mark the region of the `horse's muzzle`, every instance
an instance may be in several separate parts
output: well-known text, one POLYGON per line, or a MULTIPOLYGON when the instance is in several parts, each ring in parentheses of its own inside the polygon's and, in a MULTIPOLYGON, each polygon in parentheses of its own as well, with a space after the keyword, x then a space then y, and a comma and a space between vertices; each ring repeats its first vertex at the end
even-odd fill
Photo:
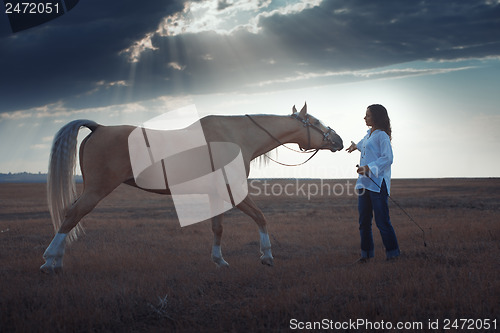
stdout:
POLYGON ((342 139, 336 134, 334 134, 331 146, 330 145, 330 150, 333 152, 339 151, 343 149, 344 148, 342 139))

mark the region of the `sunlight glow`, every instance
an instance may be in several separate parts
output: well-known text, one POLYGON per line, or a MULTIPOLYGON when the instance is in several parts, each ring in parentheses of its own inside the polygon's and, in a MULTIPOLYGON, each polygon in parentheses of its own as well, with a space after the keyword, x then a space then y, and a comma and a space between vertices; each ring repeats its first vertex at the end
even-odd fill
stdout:
POLYGON ((157 48, 152 45, 152 38, 154 34, 155 33, 148 33, 144 38, 140 40, 135 42, 134 44, 127 48, 123 50, 119 53, 120 55, 124 54, 128 56, 130 62, 134 63, 139 61, 140 56, 144 51, 149 50, 157 50, 157 48))
POLYGON ((210 0, 201 2, 191 1, 187 1, 182 12, 175 13, 164 18, 156 31, 146 34, 141 40, 134 42, 134 44, 120 52, 120 55, 126 55, 131 63, 138 62, 143 52, 157 50, 158 48, 153 45, 152 40, 154 36, 166 37, 177 36, 184 34, 194 34, 204 32, 214 32, 220 35, 230 35, 236 31, 243 30, 256 34, 260 32, 259 22, 261 18, 269 17, 275 15, 287 15, 299 13, 305 10, 319 5, 323 0, 303 0, 290 4, 289 2, 280 0, 265 0, 231 1, 210 0))

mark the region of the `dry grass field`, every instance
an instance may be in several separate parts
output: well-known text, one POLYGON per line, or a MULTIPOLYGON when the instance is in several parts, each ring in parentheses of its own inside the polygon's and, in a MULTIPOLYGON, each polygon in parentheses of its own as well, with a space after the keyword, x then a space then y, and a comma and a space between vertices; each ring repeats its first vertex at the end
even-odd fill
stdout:
POLYGON ((376 258, 368 264, 353 265, 359 254, 356 197, 348 194, 354 183, 346 184, 347 180, 328 181, 284 180, 253 183, 250 191, 268 219, 275 260, 274 268, 260 264, 257 226, 249 217, 236 210, 226 213, 222 252, 231 267, 218 270, 210 259, 212 235, 209 221, 181 228, 177 220, 171 198, 141 191, 123 185, 104 200, 83 220, 87 233, 66 249, 64 274, 48 276, 39 273, 43 253, 53 237, 53 228, 48 214, 44 184, 0 184, 0 332, 288 332, 300 327, 309 327, 324 331, 356 331, 351 324, 359 322, 358 331, 399 331, 396 325, 401 324, 416 331, 445 331, 446 326, 463 331, 473 323, 477 333, 500 324, 500 179, 441 179, 397 180, 393 181, 392 195, 425 230, 427 247, 423 245, 422 232, 391 202, 391 216, 403 254, 399 261, 386 262, 378 230, 374 227, 376 258), (310 192, 322 188, 324 194, 307 196, 308 185, 310 192), (290 182, 287 196, 278 190, 290 182))

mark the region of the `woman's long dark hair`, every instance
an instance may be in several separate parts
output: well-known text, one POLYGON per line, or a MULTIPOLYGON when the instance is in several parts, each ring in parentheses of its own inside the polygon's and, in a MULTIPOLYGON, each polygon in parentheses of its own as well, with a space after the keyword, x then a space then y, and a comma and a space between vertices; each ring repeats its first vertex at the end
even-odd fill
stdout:
POLYGON ((373 122, 375 126, 375 128, 380 129, 386 132, 391 140, 392 140, 392 131, 390 121, 388 114, 388 113, 385 107, 379 104, 375 104, 368 106, 369 111, 370 110, 373 122))

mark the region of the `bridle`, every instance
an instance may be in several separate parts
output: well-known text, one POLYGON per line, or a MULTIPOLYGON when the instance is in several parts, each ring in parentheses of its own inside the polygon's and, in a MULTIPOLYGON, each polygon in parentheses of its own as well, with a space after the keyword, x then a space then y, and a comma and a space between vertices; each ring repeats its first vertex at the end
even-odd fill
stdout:
POLYGON ((279 162, 266 155, 265 156, 272 161, 281 165, 288 166, 298 166, 304 164, 314 157, 318 152, 321 149, 329 145, 334 145, 335 142, 333 140, 330 136, 331 133, 336 134, 336 133, 332 128, 328 127, 326 132, 317 126, 311 123, 309 115, 304 118, 300 117, 298 113, 294 113, 289 117, 296 119, 302 123, 307 129, 308 143, 307 148, 303 148, 299 146, 300 152, 294 149, 284 145, 284 144, 261 125, 254 120, 250 115, 246 114, 247 117, 259 128, 265 132, 281 146, 298 153, 313 153, 308 159, 301 163, 292 165, 279 162), (315 149, 311 149, 311 144, 310 127, 317 131, 321 133, 323 137, 323 141, 328 141, 320 147, 315 149))
POLYGON ((326 131, 323 131, 322 129, 315 125, 310 122, 310 118, 307 114, 305 118, 301 118, 299 114, 294 112, 291 116, 291 117, 296 119, 303 123, 303 126, 307 128, 308 142, 308 148, 303 148, 299 147, 301 150, 306 152, 311 150, 310 128, 312 128, 322 134, 323 138, 324 139, 322 140, 327 142, 321 146, 322 147, 316 149, 316 151, 325 147, 329 145, 334 145, 335 143, 331 137, 330 136, 331 133, 336 134, 336 133, 332 128, 328 127, 326 131))

